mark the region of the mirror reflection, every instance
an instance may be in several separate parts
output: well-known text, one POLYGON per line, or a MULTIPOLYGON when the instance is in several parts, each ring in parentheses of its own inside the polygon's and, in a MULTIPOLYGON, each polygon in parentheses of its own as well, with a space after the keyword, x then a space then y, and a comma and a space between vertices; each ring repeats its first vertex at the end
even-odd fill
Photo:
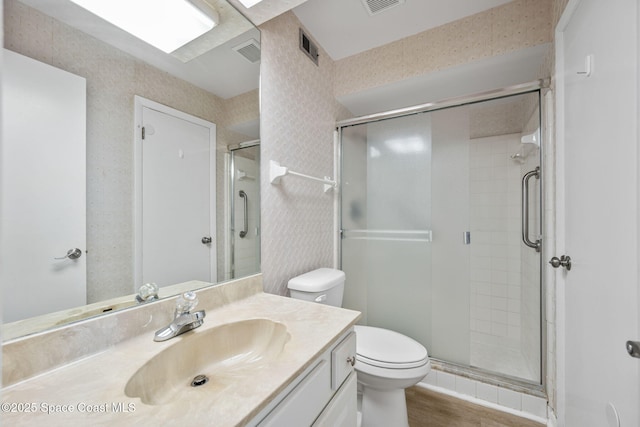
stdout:
POLYGON ((258 99, 260 32, 224 0, 206 0, 205 12, 215 11, 218 21, 212 30, 167 54, 101 19, 68 0, 4 0, 3 129, 2 248, 3 340, 10 339, 46 328, 146 302, 259 271, 259 110, 258 99))

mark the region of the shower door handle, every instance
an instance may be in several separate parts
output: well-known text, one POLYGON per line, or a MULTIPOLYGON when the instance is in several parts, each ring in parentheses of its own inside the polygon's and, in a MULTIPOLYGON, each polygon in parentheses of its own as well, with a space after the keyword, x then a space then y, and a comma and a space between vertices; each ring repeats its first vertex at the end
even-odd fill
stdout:
POLYGON ((536 167, 536 169, 525 174, 522 179, 522 239, 524 244, 529 247, 534 248, 537 252, 541 252, 541 240, 537 239, 534 241, 530 240, 529 235, 529 180, 534 177, 539 180, 540 176, 540 167, 536 167))
POLYGON ((239 238, 243 238, 247 235, 248 229, 248 197, 246 193, 242 190, 239 191, 239 195, 242 199, 243 197, 244 205, 243 209, 244 215, 243 229, 239 234, 239 238))

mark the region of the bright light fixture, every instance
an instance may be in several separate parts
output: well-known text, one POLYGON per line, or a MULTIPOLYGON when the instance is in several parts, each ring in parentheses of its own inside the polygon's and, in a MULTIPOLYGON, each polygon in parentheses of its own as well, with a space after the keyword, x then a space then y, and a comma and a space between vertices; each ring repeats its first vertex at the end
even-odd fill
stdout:
POLYGON ((263 0, 239 0, 240 3, 243 4, 244 7, 249 8, 261 2, 263 0))
POLYGON ((218 23, 218 15, 212 10, 211 17, 187 0, 71 0, 78 5, 140 39, 167 53, 172 52, 210 30, 218 23))

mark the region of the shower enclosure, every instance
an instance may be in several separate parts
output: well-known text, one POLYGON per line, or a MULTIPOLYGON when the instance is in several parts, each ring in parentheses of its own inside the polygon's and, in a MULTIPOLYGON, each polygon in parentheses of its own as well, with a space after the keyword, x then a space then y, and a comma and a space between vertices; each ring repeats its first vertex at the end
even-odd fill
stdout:
POLYGON ((224 263, 225 267, 224 280, 250 275, 260 271, 260 227, 259 220, 260 216, 259 189, 260 165, 260 150, 259 141, 249 141, 230 148, 225 167, 226 171, 227 189, 226 193, 228 210, 225 214, 226 230, 224 241, 228 248, 224 253, 228 254, 224 263))
POLYGON ((540 390, 543 382, 541 277, 540 94, 538 87, 526 87, 470 99, 434 104, 342 122, 338 128, 341 150, 341 267, 346 273, 344 306, 361 311, 363 323, 395 330, 416 339, 443 368, 540 390))

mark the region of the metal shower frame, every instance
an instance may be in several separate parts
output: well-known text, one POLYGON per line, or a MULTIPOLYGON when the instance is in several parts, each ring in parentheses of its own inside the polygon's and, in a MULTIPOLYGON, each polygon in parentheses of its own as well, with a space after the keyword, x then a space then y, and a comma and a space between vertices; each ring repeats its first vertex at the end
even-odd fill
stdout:
MULTIPOLYGON (((336 237, 336 252, 338 268, 342 268, 341 222, 342 214, 342 202, 341 193, 343 161, 343 150, 342 129, 348 127, 455 107, 529 93, 538 92, 539 120, 541 129, 540 154, 540 168, 539 172, 541 193, 540 202, 540 231, 544 234, 545 226, 545 193, 546 183, 544 170, 546 170, 544 150, 545 140, 543 129, 547 129, 545 105, 542 98, 550 86, 550 78, 530 82, 464 96, 456 97, 409 107, 372 114, 336 122, 337 159, 336 178, 339 186, 337 206, 336 237)), ((541 380, 539 384, 491 371, 432 358, 432 365, 439 370, 486 383, 507 388, 516 391, 540 397, 547 398, 547 356, 546 299, 547 287, 543 267, 548 250, 546 243, 551 240, 547 238, 540 243, 540 324, 541 380)))

